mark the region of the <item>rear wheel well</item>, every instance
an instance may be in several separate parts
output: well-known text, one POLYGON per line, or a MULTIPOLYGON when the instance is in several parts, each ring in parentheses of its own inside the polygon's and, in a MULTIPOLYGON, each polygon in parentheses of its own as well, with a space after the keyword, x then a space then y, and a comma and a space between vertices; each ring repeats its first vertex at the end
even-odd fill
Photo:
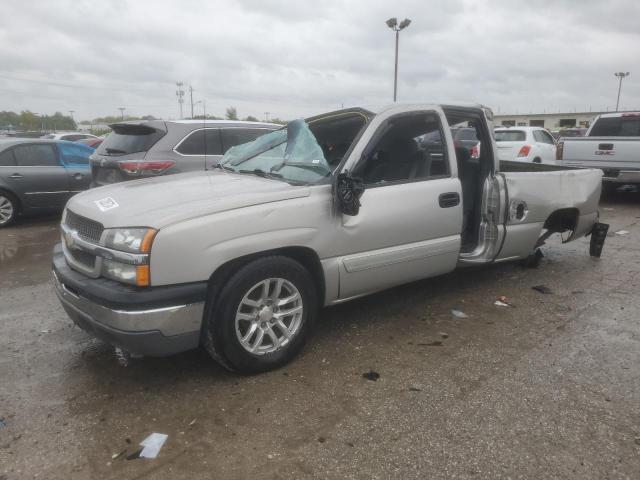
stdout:
POLYGON ((576 208, 566 208, 564 209, 556 210, 546 220, 543 228, 554 233, 561 233, 569 230, 574 231, 578 222, 579 214, 579 210, 576 208))
POLYGON ((318 300, 320 305, 324 304, 325 292, 325 284, 324 273, 317 253, 313 250, 307 247, 300 247, 294 246, 258 252, 240 257, 229 261, 218 267, 209 279, 208 298, 209 307, 212 307, 219 293, 228 279, 239 269, 245 265, 256 259, 267 256, 280 255, 290 258, 298 262, 308 270, 315 284, 318 294, 318 300))

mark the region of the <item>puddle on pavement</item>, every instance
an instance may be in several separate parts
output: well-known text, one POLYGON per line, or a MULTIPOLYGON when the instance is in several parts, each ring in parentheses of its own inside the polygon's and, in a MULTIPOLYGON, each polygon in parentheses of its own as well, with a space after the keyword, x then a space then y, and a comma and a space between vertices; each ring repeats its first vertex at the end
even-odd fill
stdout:
POLYGON ((55 217, 48 217, 44 219, 29 219, 21 221, 10 227, 0 230, 0 288, 33 285, 44 282, 49 280, 50 275, 52 251, 54 245, 59 242, 59 219, 55 217))

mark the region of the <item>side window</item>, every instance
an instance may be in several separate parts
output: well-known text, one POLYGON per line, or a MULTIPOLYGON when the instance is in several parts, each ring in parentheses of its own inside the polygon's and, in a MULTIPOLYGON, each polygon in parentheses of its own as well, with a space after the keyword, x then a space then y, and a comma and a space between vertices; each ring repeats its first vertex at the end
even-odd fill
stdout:
POLYGON ((56 152, 52 144, 32 144, 30 145, 21 145, 14 147, 14 153, 17 166, 58 166, 59 164, 57 158, 56 152))
POLYGON ((5 166, 15 166, 15 162, 13 152, 10 148, 0 153, 0 167, 5 166))
POLYGON ((222 148, 219 129, 213 129, 209 128, 194 131, 181 141, 175 149, 179 153, 185 155, 215 155, 222 155, 222 148))
POLYGON ((541 134, 541 131, 537 130, 532 131, 535 141, 540 143, 544 143, 544 140, 541 134))
POLYGON ((442 128, 438 116, 432 113, 425 112, 420 114, 402 115, 392 118, 386 126, 386 131, 368 151, 365 155, 364 161, 356 166, 354 175, 362 177, 365 184, 371 186, 395 182, 426 180, 450 175, 446 145, 442 137, 442 128))
POLYGON ((250 142, 262 135, 270 131, 266 129, 246 128, 231 128, 227 129, 222 129, 221 132, 223 151, 224 153, 230 148, 234 146, 250 142))
POLYGON ((57 145, 62 154, 63 163, 70 165, 89 165, 89 157, 94 150, 79 144, 67 144, 61 143, 57 145))
POLYGON ((545 143, 555 145, 555 142, 553 138, 548 132, 544 131, 540 131, 540 133, 542 137, 542 141, 545 143))

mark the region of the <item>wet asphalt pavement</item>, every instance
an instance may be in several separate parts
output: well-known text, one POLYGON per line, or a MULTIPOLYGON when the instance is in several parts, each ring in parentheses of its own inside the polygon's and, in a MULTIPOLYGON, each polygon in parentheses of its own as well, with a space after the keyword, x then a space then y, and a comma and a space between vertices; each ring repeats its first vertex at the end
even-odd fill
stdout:
POLYGON ((0 470, 0 479, 259 478, 640 478, 640 193, 610 195, 602 201, 601 218, 612 226, 600 261, 589 257, 587 238, 563 246, 556 238, 543 248, 545 256, 537 270, 509 264, 456 272, 440 278, 418 282, 323 311, 313 339, 299 358, 284 369, 258 376, 240 377, 222 370, 200 350, 165 359, 139 359, 120 367, 111 349, 74 327, 59 305, 49 281, 51 250, 58 237, 56 218, 24 220, 0 233, 0 470), (157 459, 125 459, 138 449, 138 443, 154 431, 169 435, 157 459), (512 307, 494 306, 495 298, 504 295, 512 307), (537 285, 547 285, 552 294, 543 294, 530 288, 537 285), (380 374, 376 382, 362 377, 370 370, 380 374), (465 312, 469 318, 453 318, 451 308, 465 312), (626 236, 612 233, 627 229, 626 236))

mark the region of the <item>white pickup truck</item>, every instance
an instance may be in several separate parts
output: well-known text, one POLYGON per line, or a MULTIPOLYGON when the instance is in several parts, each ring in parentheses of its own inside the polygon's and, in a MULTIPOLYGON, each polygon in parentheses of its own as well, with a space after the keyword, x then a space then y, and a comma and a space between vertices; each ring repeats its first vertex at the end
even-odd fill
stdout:
POLYGON ((292 122, 285 127, 228 150, 215 169, 115 184, 80 193, 68 202, 62 221, 62 242, 54 251, 53 267, 56 292, 69 316, 82 328, 105 341, 136 354, 160 356, 203 346, 225 367, 239 372, 258 372, 282 366, 298 352, 309 335, 319 308, 419 279, 444 274, 460 266, 477 266, 526 258, 553 233, 565 232, 565 242, 591 234, 591 255, 600 256, 607 226, 597 222, 602 171, 517 162, 498 162, 490 109, 479 106, 427 105, 395 105, 376 113, 361 109, 349 109, 292 122), (454 146, 450 125, 471 125, 483 145, 479 157, 472 158, 467 148, 454 146))
POLYGON ((603 180, 607 185, 612 186, 623 184, 633 184, 640 185, 640 112, 625 112, 604 114, 597 117, 592 124, 584 137, 564 138, 559 142, 557 152, 557 164, 576 167, 598 168, 604 172, 603 180))

